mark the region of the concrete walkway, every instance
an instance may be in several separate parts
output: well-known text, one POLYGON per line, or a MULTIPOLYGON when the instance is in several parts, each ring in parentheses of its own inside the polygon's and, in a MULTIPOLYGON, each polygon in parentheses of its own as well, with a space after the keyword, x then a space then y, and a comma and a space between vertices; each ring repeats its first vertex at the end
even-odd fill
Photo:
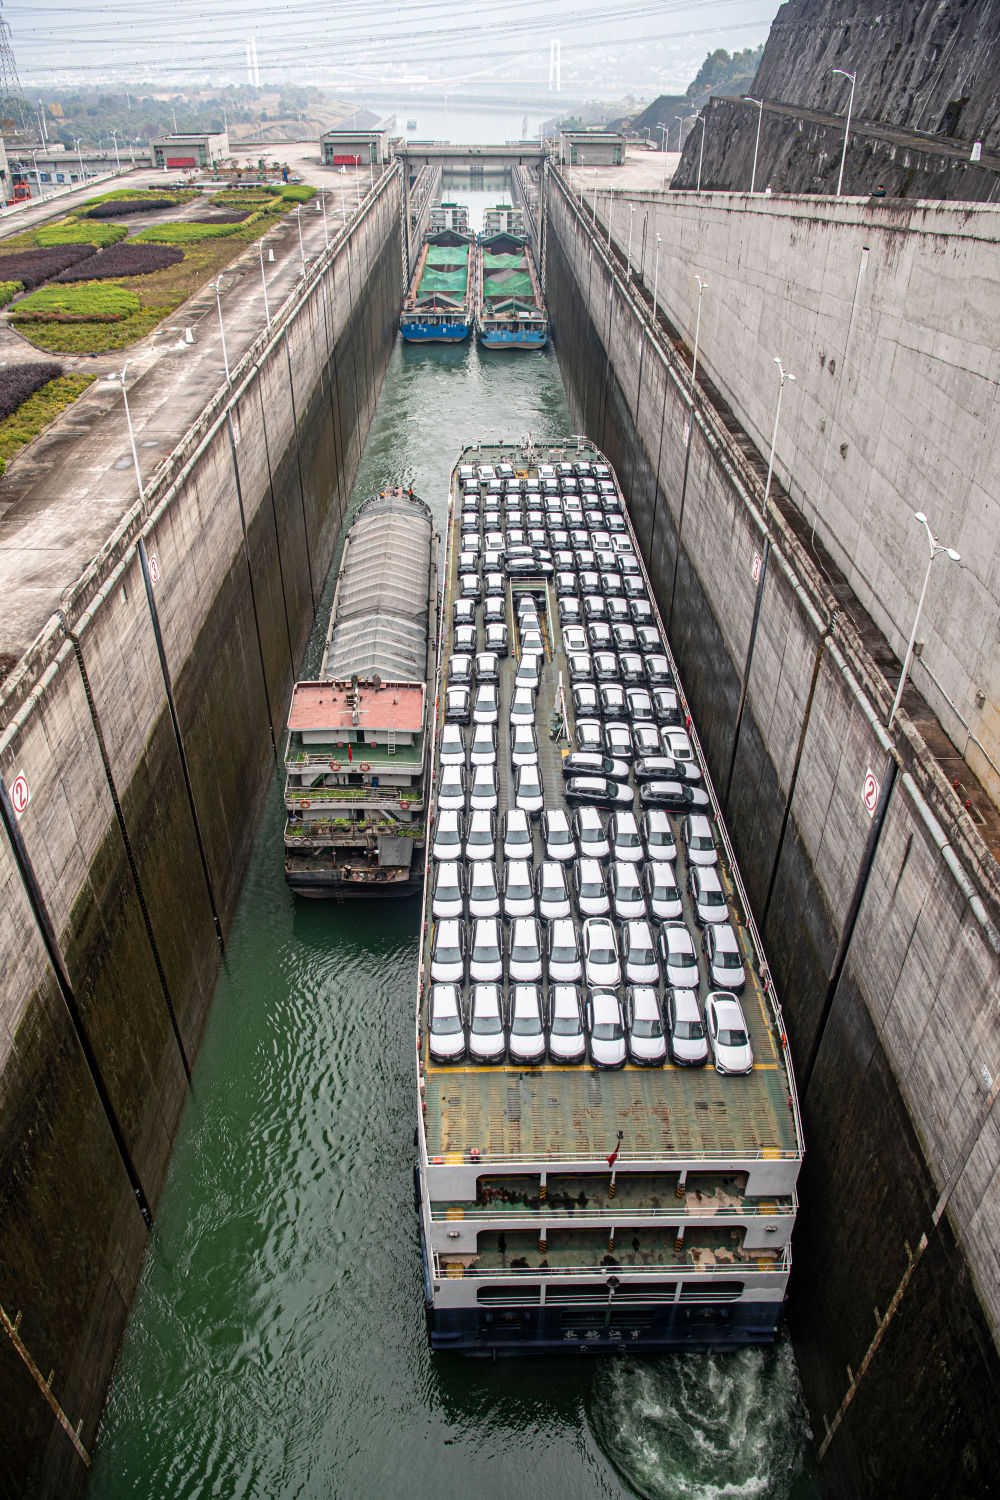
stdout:
MULTIPOLYGON (((12 462, 0 485, 0 652, 19 658, 60 602, 61 595, 90 562, 138 497, 120 384, 103 378, 129 363, 127 377, 130 408, 145 486, 226 379, 215 292, 204 287, 172 313, 167 321, 128 350, 100 356, 58 356, 65 367, 99 375, 93 386, 12 462), (184 341, 189 326, 194 343, 184 341)), ((229 364, 232 370, 258 337, 266 319, 257 244, 252 245, 223 274, 222 311, 229 364)), ((267 291, 272 319, 296 286, 303 270, 294 212, 264 236, 267 291), (275 263, 266 262, 267 248, 274 249, 275 263)), ((295 171, 327 189, 327 225, 331 237, 342 224, 342 203, 350 217, 371 181, 368 172, 326 170, 317 162, 297 164, 295 171)), ((307 264, 321 253, 325 245, 323 216, 310 204, 301 211, 302 238, 307 264)), ((8 328, 0 336, 0 360, 45 357, 8 328)), ((119 180, 136 187, 157 176, 144 171, 119 180)), ((289 161, 293 148, 282 148, 289 161)))

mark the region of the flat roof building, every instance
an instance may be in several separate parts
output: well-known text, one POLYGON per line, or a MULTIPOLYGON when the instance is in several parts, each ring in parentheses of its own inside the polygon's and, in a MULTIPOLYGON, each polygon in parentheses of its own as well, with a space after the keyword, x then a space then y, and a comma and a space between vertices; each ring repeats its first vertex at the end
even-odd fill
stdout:
POLYGON ((559 158, 561 164, 576 165, 621 165, 624 159, 625 138, 623 133, 607 131, 562 131, 559 138, 559 158))
POLYGON ((214 133, 188 133, 180 132, 154 139, 151 143, 153 154, 153 165, 159 167, 187 169, 208 167, 229 157, 230 149, 227 132, 214 133))
POLYGON ((325 164, 352 166, 384 163, 389 160, 389 130, 386 126, 367 129, 349 129, 336 127, 323 133, 320 139, 321 156, 325 164))
POLYGON ((148 167, 152 160, 150 149, 120 143, 117 158, 114 151, 87 149, 76 151, 50 145, 27 150, 10 143, 8 149, 12 181, 25 183, 33 197, 115 171, 119 166, 126 171, 134 167, 148 167))

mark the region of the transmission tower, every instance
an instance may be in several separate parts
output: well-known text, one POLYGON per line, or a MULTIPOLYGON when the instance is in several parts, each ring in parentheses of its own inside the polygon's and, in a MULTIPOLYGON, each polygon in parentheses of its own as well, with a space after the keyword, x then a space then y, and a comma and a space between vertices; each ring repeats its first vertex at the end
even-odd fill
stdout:
POLYGON ((27 105, 18 77, 9 25, 2 15, 2 0, 0 0, 0 122, 13 121, 15 130, 25 131, 31 113, 27 105))

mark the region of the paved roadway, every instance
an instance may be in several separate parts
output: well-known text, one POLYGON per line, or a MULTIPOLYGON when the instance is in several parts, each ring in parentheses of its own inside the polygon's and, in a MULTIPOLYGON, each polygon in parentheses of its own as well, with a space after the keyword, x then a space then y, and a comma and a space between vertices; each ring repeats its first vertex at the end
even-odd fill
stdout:
MULTIPOLYGON (((217 304, 213 291, 204 288, 175 310, 165 322, 129 350, 98 356, 59 356, 64 368, 97 374, 97 382, 32 444, 13 460, 0 485, 0 652, 20 656, 59 603, 61 594, 79 575, 138 498, 120 385, 105 378, 129 361, 127 380, 139 460, 146 485, 225 380, 217 304), (194 343, 184 341, 190 327, 194 343)), ((234 368, 259 334, 266 319, 257 244, 244 251, 225 271, 221 303, 230 368, 234 368)), ((327 219, 331 232, 352 212, 371 179, 367 171, 340 172, 321 164, 315 142, 279 148, 295 174, 328 190, 327 219)), ((302 270, 295 216, 291 213, 264 237, 265 248, 273 248, 275 262, 265 263, 271 318, 295 287, 302 270)), ((37 351, 5 323, 0 326, 0 363, 54 357, 37 351)), ((324 217, 310 205, 301 212, 302 234, 307 263, 324 249, 324 217)), ((94 192, 93 186, 50 204, 39 204, 32 215, 2 229, 12 233, 63 212, 94 192)), ((129 187, 163 181, 163 174, 144 170, 116 179, 129 187)), ((255 147, 240 154, 255 161, 262 152, 255 147)))

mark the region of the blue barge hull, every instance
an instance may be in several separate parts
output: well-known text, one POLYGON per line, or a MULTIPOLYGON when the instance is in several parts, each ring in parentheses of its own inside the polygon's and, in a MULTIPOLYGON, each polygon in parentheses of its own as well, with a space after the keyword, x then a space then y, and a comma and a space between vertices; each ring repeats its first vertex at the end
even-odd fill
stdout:
POLYGON ((544 347, 548 338, 547 330, 517 330, 513 331, 481 329, 479 335, 480 342, 487 348, 524 348, 535 349, 544 347))
POLYGON ((415 322, 404 322, 400 324, 403 340, 414 342, 461 342, 469 336, 471 326, 463 321, 452 324, 431 324, 415 322))

